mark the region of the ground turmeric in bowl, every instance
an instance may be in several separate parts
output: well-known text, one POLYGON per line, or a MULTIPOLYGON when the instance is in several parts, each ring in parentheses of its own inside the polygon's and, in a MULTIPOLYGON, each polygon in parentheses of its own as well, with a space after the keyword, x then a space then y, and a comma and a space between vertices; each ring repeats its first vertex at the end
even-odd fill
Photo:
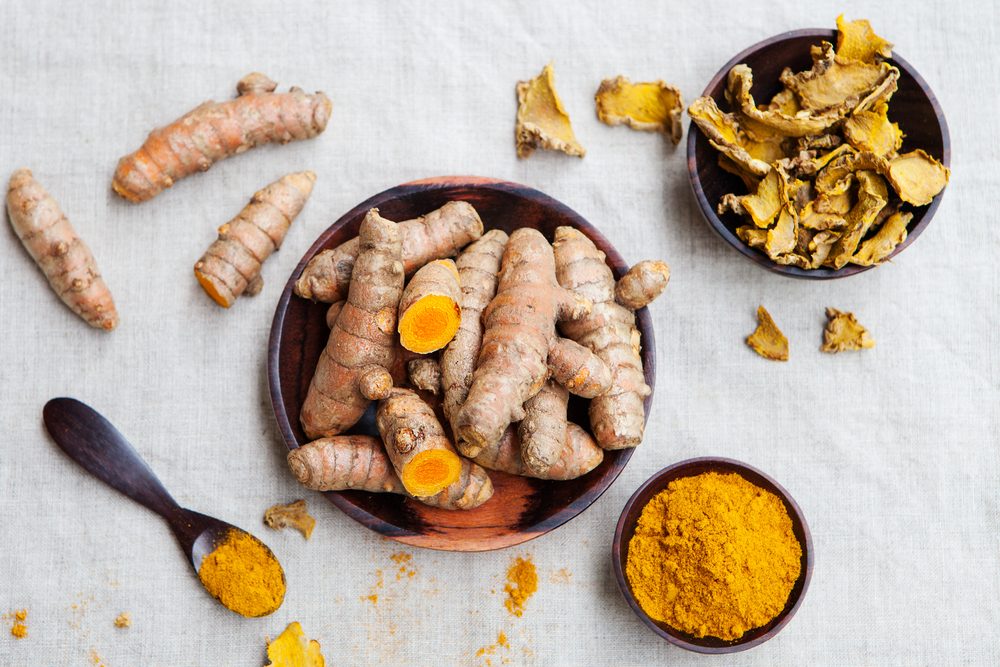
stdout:
POLYGON ((784 608, 801 571, 802 547, 793 532, 792 521, 782 501, 774 494, 755 485, 737 474, 706 473, 674 480, 644 506, 628 548, 626 575, 634 597, 645 613, 654 620, 698 638, 710 636, 729 641, 737 640, 750 630, 770 623, 784 608))

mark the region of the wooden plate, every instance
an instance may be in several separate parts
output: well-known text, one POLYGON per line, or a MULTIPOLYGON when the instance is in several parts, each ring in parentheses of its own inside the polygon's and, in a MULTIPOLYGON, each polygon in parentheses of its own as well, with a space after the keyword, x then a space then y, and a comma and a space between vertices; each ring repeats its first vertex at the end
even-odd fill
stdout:
MULTIPOLYGON (((718 153, 693 123, 689 130, 687 153, 689 179, 701 212, 709 224, 728 244, 760 266, 786 276, 809 279, 835 279, 857 274, 873 268, 848 264, 840 269, 824 268, 809 270, 776 264, 761 251, 751 248, 737 237, 735 229, 746 222, 735 213, 729 212, 721 216, 717 212, 717 204, 725 193, 745 194, 746 188, 738 177, 722 170, 718 163, 718 153)), ((713 97, 722 109, 729 109, 724 97, 728 73, 735 64, 745 63, 752 68, 754 75, 752 93, 756 100, 768 100, 780 89, 779 77, 785 66, 799 72, 811 68, 810 47, 824 41, 836 42, 836 31, 825 29, 805 29, 780 34, 747 48, 724 65, 709 83, 702 95, 713 97)), ((909 63, 895 52, 889 62, 900 70, 898 89, 889 103, 889 119, 898 123, 905 135, 900 153, 920 148, 949 167, 951 154, 949 131, 942 109, 927 83, 909 63)), ((906 240, 898 245, 890 259, 896 256, 915 241, 931 220, 943 196, 943 191, 927 206, 917 207, 906 205, 903 209, 913 213, 906 240)))
MULTIPOLYGON (((292 295, 293 286, 308 261, 319 251, 337 246, 355 236, 366 211, 375 206, 388 219, 401 220, 417 217, 455 199, 467 200, 477 209, 487 228, 499 228, 509 232, 520 227, 534 227, 551 239, 556 226, 571 225, 586 234, 605 255, 616 277, 622 276, 629 266, 597 229, 568 207, 533 188, 492 179, 472 177, 442 177, 406 183, 373 196, 344 215, 318 238, 292 273, 279 300, 271 330, 268 357, 268 376, 271 400, 278 426, 289 450, 308 442, 301 429, 298 416, 319 356, 329 336, 325 321, 326 304, 317 304, 292 295)), ((619 475, 632 454, 632 450, 608 451, 602 464, 582 478, 570 481, 543 481, 490 472, 495 488, 494 496, 484 505, 472 511, 451 511, 432 508, 403 496, 355 491, 325 493, 329 500, 358 522, 383 535, 412 546, 455 551, 481 551, 512 546, 533 539, 569 521, 595 502, 619 475)), ((654 338, 649 314, 645 308, 637 312, 637 325, 641 333, 646 382, 653 388, 655 371, 654 338)), ((570 404, 570 420, 589 428, 585 401, 573 398, 570 404)), ((373 406, 350 432, 376 435, 373 406)), ((651 395, 644 401, 647 418, 652 400, 651 395)))

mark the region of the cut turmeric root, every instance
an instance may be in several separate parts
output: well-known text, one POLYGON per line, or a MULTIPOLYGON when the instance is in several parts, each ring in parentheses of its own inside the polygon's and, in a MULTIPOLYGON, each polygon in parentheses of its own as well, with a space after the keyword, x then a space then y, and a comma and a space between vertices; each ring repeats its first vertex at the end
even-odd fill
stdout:
POLYGON ((461 472, 461 460, 452 446, 432 409, 412 391, 398 388, 391 390, 387 397, 380 401, 376 415, 376 422, 390 459, 404 487, 409 494, 420 498, 434 496, 457 480, 461 472))
MULTIPOLYGON (((316 440, 288 453, 288 464, 297 480, 308 488, 319 491, 361 490, 371 492, 384 492, 410 496, 396 474, 382 443, 374 436, 342 435, 316 440)), ((493 494, 492 482, 483 467, 462 459, 456 480, 435 495, 415 498, 422 503, 443 509, 472 509, 486 502, 493 494)))
POLYGON ((112 296, 99 271, 91 251, 75 231, 57 203, 33 176, 30 170, 21 168, 13 173, 9 182, 6 201, 10 222, 16 234, 32 258, 44 274, 50 286, 67 307, 93 327, 109 331, 117 326, 119 318, 112 296))
MULTIPOLYGON (((410 275, 430 261, 454 256, 467 244, 479 238, 483 232, 483 223, 475 209, 469 203, 462 201, 453 201, 419 218, 398 222, 402 239, 402 260, 405 274, 410 275)), ((296 282, 294 290, 298 296, 316 301, 331 303, 345 298, 351 279, 353 267, 360 251, 359 239, 355 238, 329 250, 322 251, 311 259, 296 282)))
POLYGON ((453 339, 461 321, 461 290, 457 268, 452 260, 435 260, 425 265, 415 273, 403 292, 399 308, 399 325, 400 343, 405 349, 420 354, 427 354, 443 348, 453 339))
POLYGON ((310 171, 289 174, 270 184, 253 195, 249 204, 234 218, 219 228, 219 236, 195 265, 194 272, 198 281, 209 296, 221 306, 229 308, 241 294, 257 295, 264 284, 260 274, 263 262, 274 252, 279 249, 292 222, 301 211, 311 193, 316 176, 310 171))
POLYGON ((270 142, 284 143, 315 137, 325 129, 332 109, 331 101, 321 92, 310 95, 295 87, 286 93, 275 93, 276 83, 260 73, 250 73, 237 84, 238 98, 224 102, 205 102, 167 126, 153 130, 140 149, 120 160, 112 184, 113 190, 128 201, 141 202, 152 198, 181 179, 198 171, 205 171, 218 161, 270 142))

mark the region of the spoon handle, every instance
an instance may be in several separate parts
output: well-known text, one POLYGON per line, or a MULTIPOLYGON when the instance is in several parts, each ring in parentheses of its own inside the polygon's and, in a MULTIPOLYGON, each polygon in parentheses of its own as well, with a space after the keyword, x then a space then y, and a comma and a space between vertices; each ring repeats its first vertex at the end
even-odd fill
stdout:
POLYGON ((43 408, 43 418, 46 428, 61 449, 87 471, 108 485, 151 510, 168 519, 175 518, 181 509, 152 471, 128 441, 107 419, 87 405, 75 399, 62 397, 49 400, 43 408))

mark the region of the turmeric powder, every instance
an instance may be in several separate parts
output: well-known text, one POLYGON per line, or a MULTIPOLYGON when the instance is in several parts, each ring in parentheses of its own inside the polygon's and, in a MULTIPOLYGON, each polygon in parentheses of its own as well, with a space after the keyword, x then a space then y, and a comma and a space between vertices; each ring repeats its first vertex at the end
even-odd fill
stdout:
POLYGON ((772 493, 758 487, 737 474, 707 473, 675 480, 645 505, 628 548, 626 575, 633 594, 644 611, 655 620, 696 637, 712 636, 729 641, 738 639, 749 630, 768 624, 782 611, 801 572, 802 547, 792 531, 792 522, 781 500, 772 493))
POLYGON ((253 536, 242 531, 230 530, 213 551, 203 557, 197 574, 206 590, 229 609, 246 617, 258 617, 267 615, 278 609, 283 601, 286 588, 284 574, 278 561, 266 546, 253 536))
POLYGON ((11 635, 17 639, 21 639, 27 636, 27 626, 26 622, 27 616, 27 609, 16 610, 13 615, 14 621, 11 628, 11 635))
POLYGON ((507 575, 507 582, 503 588, 508 597, 504 600, 505 607, 510 614, 519 617, 523 615, 525 605, 527 601, 537 590, 538 581, 536 568, 532 560, 518 557, 508 570, 507 575))

